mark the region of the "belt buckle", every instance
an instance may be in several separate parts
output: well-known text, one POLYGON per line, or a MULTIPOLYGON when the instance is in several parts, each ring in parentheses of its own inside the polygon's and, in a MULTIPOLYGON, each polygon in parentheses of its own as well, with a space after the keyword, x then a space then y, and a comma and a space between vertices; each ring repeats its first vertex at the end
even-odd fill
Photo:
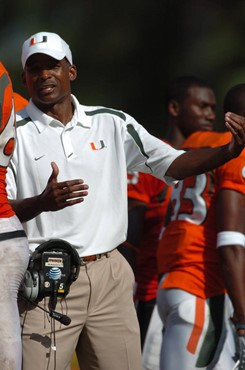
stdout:
POLYGON ((92 255, 90 256, 81 257, 80 260, 80 265, 83 266, 90 262, 95 261, 97 260, 99 255, 92 255), (88 260, 87 261, 83 259, 85 259, 88 258, 88 260))
POLYGON ((83 261, 83 257, 80 257, 80 266, 85 266, 88 262, 83 261))
POLYGON ((84 261, 84 259, 82 256, 80 259, 80 266, 84 266, 88 264, 90 262, 88 261, 84 261))

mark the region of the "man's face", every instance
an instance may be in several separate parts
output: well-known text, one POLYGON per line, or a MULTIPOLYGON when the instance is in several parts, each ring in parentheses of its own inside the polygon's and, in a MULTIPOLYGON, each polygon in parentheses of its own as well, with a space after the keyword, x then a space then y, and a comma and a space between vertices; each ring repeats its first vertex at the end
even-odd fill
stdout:
POLYGON ((23 81, 26 85, 33 101, 41 110, 63 101, 71 92, 70 82, 76 78, 76 68, 73 64, 72 67, 65 58, 59 61, 45 54, 37 53, 29 57, 26 64, 23 74, 23 81))
POLYGON ((211 89, 205 87, 193 86, 188 91, 182 103, 179 103, 178 121, 179 121, 178 125, 184 137, 187 137, 191 134, 196 131, 209 131, 213 129, 213 124, 216 118, 215 107, 216 109, 216 99, 214 93, 211 89))

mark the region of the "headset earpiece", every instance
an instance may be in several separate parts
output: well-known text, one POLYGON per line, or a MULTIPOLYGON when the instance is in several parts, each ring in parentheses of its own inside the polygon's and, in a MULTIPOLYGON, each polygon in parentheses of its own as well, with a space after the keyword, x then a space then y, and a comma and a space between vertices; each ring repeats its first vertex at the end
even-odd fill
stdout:
POLYGON ((23 296, 26 298, 33 301, 37 299, 39 292, 39 275, 36 271, 32 272, 29 270, 28 269, 25 273, 23 283, 21 288, 23 296))

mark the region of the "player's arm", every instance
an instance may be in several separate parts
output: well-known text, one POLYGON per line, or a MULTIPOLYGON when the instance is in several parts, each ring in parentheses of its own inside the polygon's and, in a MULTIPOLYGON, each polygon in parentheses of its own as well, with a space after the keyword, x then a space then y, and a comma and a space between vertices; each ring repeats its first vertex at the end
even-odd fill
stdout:
POLYGON ((143 231, 145 216, 147 205, 142 201, 136 199, 128 198, 128 227, 127 240, 117 248, 127 260, 133 269, 135 268, 135 262, 138 252, 139 254, 140 243, 143 231))
POLYGON ((88 185, 84 184, 83 179, 78 179, 60 182, 57 181, 59 171, 58 166, 53 161, 51 164, 52 168, 52 172, 46 187, 43 192, 39 195, 32 197, 20 200, 9 200, 10 204, 17 215, 21 222, 24 222, 34 218, 43 212, 54 211, 60 210, 68 206, 71 206, 80 203, 84 200, 84 197, 88 195, 87 188, 88 190, 88 185))
MULTIPOLYGON (((223 189, 218 193, 217 213, 218 233, 217 244, 226 288, 232 302, 234 309, 234 315, 235 321, 245 325, 245 290, 244 286, 245 276, 245 201, 245 195, 236 191, 227 189, 223 189)), ((238 335, 245 335, 245 330, 238 329, 238 335)))
POLYGON ((192 176, 207 172, 222 165, 223 164, 239 155, 245 146, 245 118, 241 116, 231 113, 226 113, 225 118, 226 122, 225 123, 227 127, 232 134, 232 140, 228 144, 212 148, 202 148, 189 151, 181 155, 174 160, 167 170, 166 175, 178 179, 183 179, 186 177, 192 176))

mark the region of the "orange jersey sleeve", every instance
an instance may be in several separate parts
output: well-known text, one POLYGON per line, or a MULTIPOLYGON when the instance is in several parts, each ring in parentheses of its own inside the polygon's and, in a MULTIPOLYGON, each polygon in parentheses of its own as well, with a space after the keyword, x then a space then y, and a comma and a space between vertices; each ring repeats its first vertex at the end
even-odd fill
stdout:
POLYGON ((148 174, 136 172, 134 173, 128 174, 128 198, 135 199, 141 201, 146 204, 157 204, 161 203, 164 199, 164 192, 168 187, 164 182, 148 174))
POLYGON ((147 301, 155 298, 157 293, 158 283, 158 278, 156 256, 156 252, 159 240, 159 235, 163 226, 167 207, 170 199, 171 189, 162 181, 148 174, 138 173, 128 174, 128 197, 138 200, 146 204, 146 211, 144 223, 143 233, 140 244, 140 251, 137 257, 135 276, 137 284, 137 288, 135 296, 135 300, 147 301))

